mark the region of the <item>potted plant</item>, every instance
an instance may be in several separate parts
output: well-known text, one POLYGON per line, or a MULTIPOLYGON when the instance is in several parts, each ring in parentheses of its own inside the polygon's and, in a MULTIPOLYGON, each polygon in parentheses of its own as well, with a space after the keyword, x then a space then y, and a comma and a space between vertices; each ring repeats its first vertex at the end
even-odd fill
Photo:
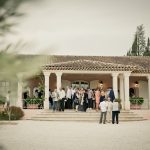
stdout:
POLYGON ((144 98, 142 97, 130 97, 130 103, 131 109, 140 109, 142 104, 144 103, 144 98))

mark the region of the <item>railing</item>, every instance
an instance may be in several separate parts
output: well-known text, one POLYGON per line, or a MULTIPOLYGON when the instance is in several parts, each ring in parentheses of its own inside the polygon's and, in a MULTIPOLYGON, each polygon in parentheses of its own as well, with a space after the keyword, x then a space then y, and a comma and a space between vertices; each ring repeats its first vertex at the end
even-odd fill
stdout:
POLYGON ((26 109, 43 109, 43 99, 37 98, 26 98, 28 99, 23 99, 23 108, 26 109))

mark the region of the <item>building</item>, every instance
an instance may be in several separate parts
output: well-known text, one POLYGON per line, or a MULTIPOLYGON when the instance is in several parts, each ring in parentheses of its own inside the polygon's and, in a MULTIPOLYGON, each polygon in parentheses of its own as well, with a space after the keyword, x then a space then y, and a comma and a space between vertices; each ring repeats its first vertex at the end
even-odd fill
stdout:
MULTIPOLYGON (((43 56, 44 64, 41 68, 41 74, 33 77, 28 80, 28 88, 31 98, 40 81, 39 78, 40 77, 44 78, 45 96, 44 109, 49 109, 49 99, 48 101, 49 93, 49 89, 51 89, 69 86, 88 87, 93 89, 99 86, 105 90, 109 87, 112 87, 114 91, 116 97, 121 98, 122 102, 123 109, 130 110, 130 102, 129 100, 130 90, 134 91, 135 96, 139 96, 144 98, 144 103, 142 106, 143 109, 150 109, 150 57, 132 56, 73 56, 53 56, 43 56)), ((22 93, 23 89, 21 81, 18 81, 18 96, 17 105, 22 106, 22 93)), ((27 57, 29 56, 24 56, 27 57)), ((32 56, 35 57, 37 56, 32 56)))

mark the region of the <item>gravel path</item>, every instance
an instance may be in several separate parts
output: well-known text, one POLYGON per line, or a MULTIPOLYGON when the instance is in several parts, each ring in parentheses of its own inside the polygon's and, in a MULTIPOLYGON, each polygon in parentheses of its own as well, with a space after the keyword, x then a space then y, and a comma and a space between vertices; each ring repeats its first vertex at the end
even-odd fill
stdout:
POLYGON ((83 122, 59 122, 37 121, 31 121, 23 120, 16 123, 18 124, 10 124, 6 125, 2 124, 0 126, 0 150, 150 150, 150 121, 130 122, 122 122, 119 124, 103 124, 83 122))

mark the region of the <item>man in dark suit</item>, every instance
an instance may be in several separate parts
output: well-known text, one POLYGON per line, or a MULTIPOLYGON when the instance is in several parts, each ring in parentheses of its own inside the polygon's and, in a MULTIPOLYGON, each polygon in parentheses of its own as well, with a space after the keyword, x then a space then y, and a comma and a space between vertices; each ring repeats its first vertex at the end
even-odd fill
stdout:
POLYGON ((110 101, 112 102, 116 99, 115 98, 114 92, 112 88, 110 88, 109 97, 110 97, 110 101))

